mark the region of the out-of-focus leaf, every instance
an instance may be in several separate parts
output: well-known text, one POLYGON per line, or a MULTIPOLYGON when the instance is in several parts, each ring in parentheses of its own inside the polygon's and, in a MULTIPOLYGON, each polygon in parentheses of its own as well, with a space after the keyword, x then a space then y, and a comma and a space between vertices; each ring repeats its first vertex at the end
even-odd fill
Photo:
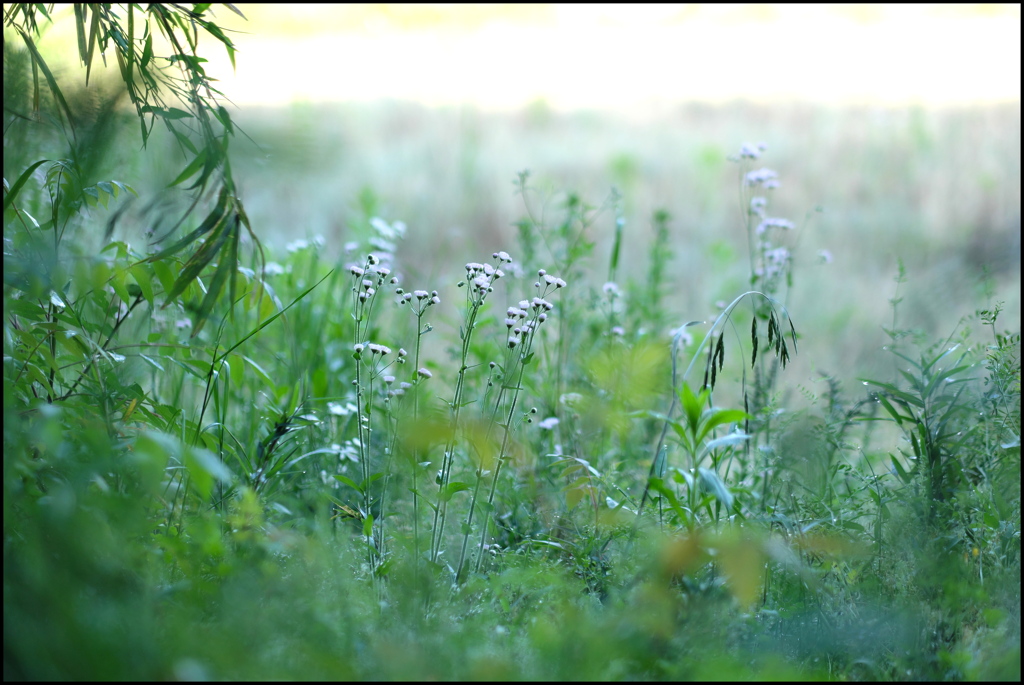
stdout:
POLYGON ((18 31, 22 37, 32 57, 34 63, 43 74, 52 93, 63 111, 71 129, 73 137, 77 139, 75 132, 74 121, 69 107, 52 73, 30 37, 24 30, 18 27, 18 31))

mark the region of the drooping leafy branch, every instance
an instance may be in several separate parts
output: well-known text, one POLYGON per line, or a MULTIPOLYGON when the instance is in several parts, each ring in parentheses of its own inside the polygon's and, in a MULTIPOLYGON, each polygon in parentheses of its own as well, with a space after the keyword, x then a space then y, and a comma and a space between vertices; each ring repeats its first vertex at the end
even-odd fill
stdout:
MULTIPOLYGON (((97 51, 106 63, 106 55, 113 51, 127 93, 139 119, 143 144, 147 143, 158 120, 172 133, 187 161, 170 185, 174 187, 194 178, 187 190, 193 192, 190 206, 167 234, 156 237, 157 242, 166 239, 182 224, 203 198, 215 192, 218 201, 196 230, 150 257, 151 261, 169 258, 199 240, 204 242, 186 261, 166 298, 165 305, 181 294, 208 266, 216 264, 214 275, 206 284, 206 294, 195 312, 193 335, 199 333, 227 284, 231 302, 235 301, 234 287, 240 232, 243 226, 262 255, 260 244, 252 229, 236 190, 228 155, 229 142, 236 130, 228 111, 220 102, 224 97, 203 68, 207 60, 198 54, 200 36, 207 33, 223 45, 234 66, 236 48, 225 32, 209 17, 210 3, 186 5, 174 4, 124 5, 75 3, 74 8, 79 59, 85 67, 88 85, 97 51), (169 49, 170 55, 158 56, 157 50, 169 49)), ((17 33, 27 47, 32 69, 32 113, 38 115, 41 105, 42 77, 73 140, 77 140, 75 117, 54 74, 36 45, 41 35, 40 20, 53 21, 53 5, 18 3, 5 6, 4 25, 17 33)), ((22 188, 41 162, 37 162, 26 169, 12 186, 5 183, 4 210, 12 206, 22 188)), ((226 4, 230 10, 244 17, 234 5, 226 4)))

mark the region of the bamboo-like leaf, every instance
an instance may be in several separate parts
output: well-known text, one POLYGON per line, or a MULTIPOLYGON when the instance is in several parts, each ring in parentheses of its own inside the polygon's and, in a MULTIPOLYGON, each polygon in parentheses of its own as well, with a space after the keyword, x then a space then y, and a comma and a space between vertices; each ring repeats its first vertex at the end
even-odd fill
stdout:
POLYGON ((207 159, 207 150, 205 147, 186 167, 170 185, 172 187, 181 183, 192 176, 205 166, 207 159))
POLYGON ((95 6, 88 6, 92 13, 92 20, 90 26, 90 31, 87 45, 86 70, 86 85, 88 86, 92 63, 95 52, 95 47, 98 40, 100 19, 100 9, 95 6))
MULTIPOLYGON (((148 261, 154 262, 159 261, 176 253, 219 225, 228 211, 231 197, 222 189, 218 202, 214 209, 206 218, 199 227, 180 240, 156 254, 148 258, 148 261)), ((162 237, 155 242, 158 242, 164 238, 162 237)))
POLYGON ((87 54, 87 48, 85 32, 86 13, 86 5, 83 3, 73 3, 76 23, 76 33, 79 50, 80 59, 83 64, 86 64, 87 54))
POLYGON ((213 234, 188 261, 180 273, 172 289, 166 296, 165 307, 184 291, 214 259, 223 245, 229 237, 230 230, 227 222, 222 216, 216 226, 213 234))
MULTIPOLYGON (((77 140, 73 117, 70 109, 52 73, 30 37, 26 32, 19 27, 18 31, 21 35, 32 57, 33 63, 43 74, 51 91, 64 113, 72 132, 72 136, 77 140)), ((38 109, 38 99, 36 106, 38 109)))
POLYGON ((134 5, 129 2, 128 9, 128 35, 125 41, 125 45, 122 49, 124 59, 127 63, 127 75, 125 82, 130 93, 134 91, 134 67, 135 63, 134 38, 134 5))
MULTIPOLYGON (((236 218, 234 221, 228 220, 227 227, 222 230, 223 240, 211 238, 212 245, 210 249, 211 253, 215 251, 219 253, 219 261, 206 293, 196 313, 196 320, 190 337, 195 337, 202 329, 205 323, 209 318, 226 282, 230 282, 230 295, 229 302, 234 303, 235 280, 234 275, 237 269, 237 247, 238 223, 236 218), (226 243, 227 247, 222 250, 220 248, 226 243)), ((181 276, 185 276, 189 269, 187 265, 181 276)), ((208 247, 204 245, 200 252, 208 247)))
POLYGON ((145 70, 148 66, 153 57, 152 34, 146 35, 142 58, 140 64, 140 69, 145 70))
POLYGON ((924 373, 928 371, 946 357, 960 347, 958 343, 940 354, 929 362, 924 362, 923 358, 921 368, 924 373))
MULTIPOLYGON (((971 368, 971 365, 964 365, 945 371, 941 371, 935 374, 929 381, 922 393, 925 397, 930 396, 937 385, 953 376, 963 372, 971 368)), ((964 382, 972 379, 968 378, 948 381, 951 383, 964 382)))
POLYGON ((913 420, 911 417, 903 416, 896 411, 896 410, 882 394, 878 394, 877 396, 880 403, 887 412, 891 415, 898 425, 902 426, 902 420, 913 420))
MULTIPOLYGON (((18 178, 14 184, 8 189, 5 187, 6 192, 4 198, 4 202, 3 207, 5 212, 15 200, 23 187, 36 169, 41 165, 52 160, 44 159, 36 162, 29 166, 18 178)), ((6 179, 4 184, 6 187, 6 179)))
POLYGON ((345 476, 339 474, 337 475, 333 475, 333 478, 342 483, 349 486, 361 494, 363 492, 360 486, 356 482, 349 478, 345 476))
POLYGON ((924 403, 919 397, 901 390, 892 384, 862 378, 861 381, 881 388, 885 390, 889 393, 890 397, 904 403, 909 406, 915 406, 919 408, 924 408, 924 403))
POLYGON ((909 484, 912 478, 910 474, 902 466, 896 458, 892 458, 891 461, 898 478, 905 484, 909 484))
POLYGON ((905 355, 894 349, 890 350, 890 352, 895 355, 906 361, 910 364, 915 368, 923 372, 923 368, 921 363, 919 361, 905 355))

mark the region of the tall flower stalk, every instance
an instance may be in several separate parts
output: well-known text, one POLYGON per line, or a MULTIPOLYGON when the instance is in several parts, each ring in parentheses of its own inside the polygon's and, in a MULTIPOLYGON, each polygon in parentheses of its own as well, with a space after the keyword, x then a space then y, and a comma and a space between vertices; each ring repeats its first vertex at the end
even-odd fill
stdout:
MULTIPOLYGON (((357 362, 356 367, 357 434, 361 481, 357 488, 361 496, 361 507, 360 516, 363 522, 363 533, 367 546, 367 560, 372 567, 375 554, 380 549, 374 541, 373 530, 374 522, 372 484, 374 478, 371 461, 372 450, 374 382, 394 361, 387 361, 393 350, 382 344, 368 342, 371 319, 378 292, 389 278, 390 270, 380 265, 380 260, 371 253, 362 266, 354 265, 349 268, 354 282, 352 289, 354 329, 353 336, 353 355, 357 362)), ((398 359, 404 358, 405 350, 399 350, 398 359)), ((390 283, 397 284, 397 279, 391 276, 390 283)))
MULTIPOLYGON (((501 470, 508 456, 516 409, 521 392, 525 368, 534 360, 533 347, 540 325, 546 321, 554 305, 545 299, 550 293, 565 286, 566 281, 540 270, 538 274, 540 279, 534 285, 541 292, 531 300, 520 301, 519 306, 507 308, 505 323, 508 333, 505 348, 505 358, 500 370, 500 384, 488 425, 485 441, 485 449, 489 448, 491 432, 506 400, 508 404, 501 423, 502 433, 501 443, 494 463, 485 509, 491 512, 501 470)), ((481 459, 476 472, 476 483, 464 527, 464 535, 457 573, 457 578, 461 581, 464 572, 468 543, 481 486, 486 476, 484 454, 479 454, 481 459)), ((475 569, 479 573, 486 547, 488 525, 486 521, 481 524, 475 569)), ((536 408, 526 414, 536 413, 536 408)))
POLYGON ((505 275, 499 267, 512 261, 507 252, 495 252, 492 256, 494 264, 470 262, 466 264, 467 277, 457 285, 466 288, 466 321, 460 331, 461 346, 460 363, 454 393, 450 405, 449 434, 445 445, 441 468, 437 477, 438 499, 434 513, 430 557, 431 562, 436 563, 440 553, 449 502, 454 493, 469 487, 462 483, 451 483, 454 456, 465 389, 471 343, 480 312, 488 296, 493 290, 493 282, 505 275))
MULTIPOLYGON (((428 293, 424 290, 416 290, 412 292, 399 291, 399 304, 409 305, 416 317, 417 325, 417 333, 413 356, 413 375, 411 381, 402 385, 417 390, 419 384, 432 377, 431 371, 419 365, 423 336, 432 331, 432 325, 423 323, 423 318, 428 308, 440 304, 441 301, 436 290, 428 293)), ((418 569, 420 560, 419 507, 419 491, 418 478, 420 467, 420 453, 418 448, 414 448, 410 456, 413 505, 413 540, 416 563, 418 569)), ((413 392, 412 403, 412 417, 415 426, 419 423, 419 392, 413 392)), ((400 387, 394 393, 404 393, 407 387, 400 387)))

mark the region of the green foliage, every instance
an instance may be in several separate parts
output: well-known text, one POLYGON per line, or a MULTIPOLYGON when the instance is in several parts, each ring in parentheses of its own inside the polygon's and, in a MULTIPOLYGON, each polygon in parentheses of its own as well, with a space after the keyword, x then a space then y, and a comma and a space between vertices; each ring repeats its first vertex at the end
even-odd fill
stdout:
MULTIPOLYGON (((364 188, 359 219, 351 228, 354 260, 330 258, 319 240, 296 240, 256 271, 259 253, 242 250, 244 214, 226 178, 228 125, 183 84, 185 109, 156 104, 150 26, 191 39, 202 28, 231 49, 199 5, 191 9, 76 7, 80 56, 89 70, 96 48, 115 50, 143 128, 212 116, 224 129, 195 148, 185 169, 214 210, 194 227, 174 228, 157 247, 141 251, 112 231, 151 223, 158 211, 129 209, 133 186, 93 174, 106 152, 83 148, 23 163, 5 190, 4 404, 5 677, 12 679, 711 679, 1019 679, 1020 465, 1020 333, 997 332, 999 305, 975 313, 991 339, 981 346, 971 330, 915 355, 891 350, 908 369, 868 381, 870 394, 858 397, 830 375, 821 397, 804 385, 805 409, 780 392, 792 376, 776 373, 796 360, 798 335, 783 301, 795 283, 790 266, 770 275, 750 223, 752 291, 737 294, 709 324, 693 320, 666 334, 673 255, 666 213, 657 213, 643 281, 618 285, 630 248, 617 195, 598 210, 573 193, 548 199, 521 176, 520 260, 498 250, 487 263, 443 264, 457 307, 429 288, 406 290, 402 281, 404 224, 380 219, 385 202, 364 188), (594 232, 614 213, 606 274, 594 232), (705 376, 699 385, 688 376, 702 362, 705 376), (701 343, 687 341, 704 324, 701 343)), ((17 5, 4 18, 34 43, 47 8, 17 5)), ((75 97, 41 84, 35 98, 50 93, 58 120, 71 124, 75 97)), ((192 43, 172 64, 199 78, 202 64, 192 43)), ((31 61, 48 85, 45 63, 32 52, 31 61)), ((893 343, 909 337, 892 321, 893 343)), ((87 145, 113 144, 98 131, 87 145)))
MULTIPOLYGON (((208 189, 218 189, 216 205, 193 232, 146 259, 162 262, 202 238, 203 244, 189 257, 166 293, 164 307, 175 301, 212 265, 215 271, 203 288, 205 294, 195 311, 196 318, 193 334, 197 334, 214 312, 214 308, 227 286, 230 304, 236 302, 235 274, 242 228, 259 248, 259 244, 236 192, 228 155, 228 143, 236 130, 228 112, 216 99, 224 95, 214 87, 202 65, 206 60, 196 54, 200 29, 223 44, 233 64, 235 48, 223 31, 205 15, 211 5, 194 5, 192 9, 154 4, 143 10, 130 3, 121 11, 108 4, 74 4, 79 57, 86 70, 87 86, 97 48, 104 57, 110 50, 116 58, 120 77, 141 125, 142 142, 146 146, 158 118, 190 160, 170 185, 175 186, 199 174, 189 188, 194 196, 188 213, 198 205, 208 189), (154 54, 154 36, 158 31, 174 50, 168 57, 154 54), (171 106, 165 99, 169 93, 180 107, 171 106), (198 133, 198 146, 188 133, 198 133)), ((69 219, 85 205, 107 204, 107 197, 129 187, 116 181, 103 181, 91 186, 90 168, 81 161, 92 154, 97 141, 78 137, 75 112, 35 43, 41 34, 38 16, 53 21, 44 5, 21 3, 5 7, 4 26, 19 35, 28 51, 33 75, 31 112, 15 112, 22 127, 40 116, 42 106, 41 87, 38 73, 42 73, 47 87, 57 106, 53 124, 71 134, 71 160, 35 160, 9 188, 5 179, 4 211, 18 212, 25 231, 53 231, 55 245, 59 245, 69 219), (42 164, 49 164, 46 187, 51 198, 50 221, 41 225, 31 217, 35 210, 30 203, 24 207, 16 201, 33 171, 42 164)), ((5 40, 5 74, 9 67, 5 40)), ((170 235, 157 236, 156 243, 168 239, 170 235)))

